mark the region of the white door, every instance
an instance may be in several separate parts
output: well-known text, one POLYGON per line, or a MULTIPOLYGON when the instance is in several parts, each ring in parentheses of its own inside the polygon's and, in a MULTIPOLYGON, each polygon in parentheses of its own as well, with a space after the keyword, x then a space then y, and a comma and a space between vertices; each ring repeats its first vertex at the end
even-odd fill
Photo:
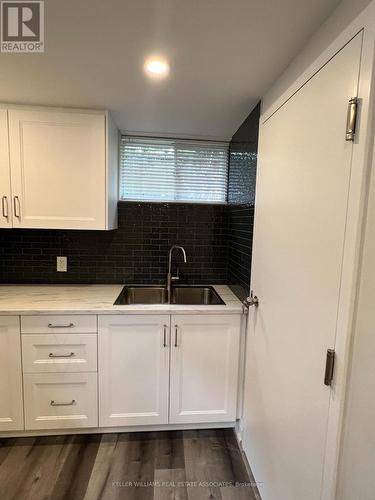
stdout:
POLYGON ((23 415, 22 373, 21 364, 21 344, 19 318, 16 316, 0 316, 0 431, 21 430, 24 428, 23 415))
POLYGON ((12 181, 14 227, 26 228, 77 229, 96 229, 105 228, 106 171, 105 166, 105 114, 83 114, 53 111, 41 111, 9 110, 10 157, 12 181))
POLYGON ((11 199, 10 174, 8 139, 8 126, 7 111, 3 109, 0 109, 0 228, 12 228, 11 199))
POLYGON ((156 424, 168 424, 168 411, 170 320, 169 315, 112 315, 110 316, 99 316, 98 333, 99 388, 99 425, 103 427, 110 426, 126 426, 156 424))
POLYGON ((339 298, 353 143, 344 141, 348 100, 357 95, 362 35, 360 34, 346 46, 267 121, 261 126, 257 188, 254 243, 251 286, 259 300, 259 308, 250 308, 248 335, 243 444, 263 500, 319 500, 321 493, 331 389, 323 384, 327 348, 334 348, 339 298))
POLYGON ((171 370, 170 393, 170 423, 192 423, 231 422, 236 419, 237 385, 238 377, 240 326, 240 315, 177 315, 172 317, 171 326, 171 370))

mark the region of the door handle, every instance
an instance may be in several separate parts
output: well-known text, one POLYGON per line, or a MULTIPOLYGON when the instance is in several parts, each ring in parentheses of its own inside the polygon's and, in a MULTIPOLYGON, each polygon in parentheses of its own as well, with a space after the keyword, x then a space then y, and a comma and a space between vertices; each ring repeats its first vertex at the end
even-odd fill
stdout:
POLYGON ((14 213, 15 217, 20 218, 20 201, 18 196, 14 196, 13 203, 14 201, 14 213))
POLYGON ((175 337, 174 346, 177 347, 178 347, 178 327, 179 329, 178 325, 175 325, 175 337))
POLYGON ((246 307, 250 307, 253 306, 258 307, 259 305, 259 301, 258 297, 253 295, 253 291, 252 290, 250 296, 246 298, 243 302, 243 303, 246 307))
POLYGON ((3 217, 8 219, 9 217, 8 200, 7 196, 3 196, 2 199, 2 213, 3 217))
POLYGON ((167 327, 168 329, 167 325, 164 325, 163 328, 163 347, 168 347, 167 340, 167 327))

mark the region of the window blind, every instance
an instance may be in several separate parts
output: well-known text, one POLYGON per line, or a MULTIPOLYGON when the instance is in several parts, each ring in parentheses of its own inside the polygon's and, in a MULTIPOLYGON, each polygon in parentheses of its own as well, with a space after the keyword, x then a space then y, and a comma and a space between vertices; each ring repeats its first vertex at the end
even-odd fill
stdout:
POLYGON ((122 136, 120 154, 120 196, 121 200, 154 201, 171 201, 209 203, 225 203, 227 198, 228 160, 228 143, 172 139, 160 139, 122 136))

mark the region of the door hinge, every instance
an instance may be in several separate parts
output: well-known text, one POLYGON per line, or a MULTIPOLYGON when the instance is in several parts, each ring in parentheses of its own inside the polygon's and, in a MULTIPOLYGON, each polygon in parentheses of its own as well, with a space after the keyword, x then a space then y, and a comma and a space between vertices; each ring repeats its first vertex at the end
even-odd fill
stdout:
POLYGON ((354 97, 349 100, 348 107, 347 115, 346 134, 346 141, 354 141, 356 130, 357 119, 358 103, 358 98, 354 97))
POLYGON ((326 359, 326 363, 324 380, 324 384, 327 386, 331 386, 332 384, 334 372, 335 356, 335 350, 333 349, 327 349, 326 359))

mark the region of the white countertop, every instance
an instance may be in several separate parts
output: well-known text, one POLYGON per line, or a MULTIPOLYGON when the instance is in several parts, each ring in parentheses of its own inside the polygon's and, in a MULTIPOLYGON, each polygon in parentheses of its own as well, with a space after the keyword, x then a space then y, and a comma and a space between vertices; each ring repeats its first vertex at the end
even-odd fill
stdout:
POLYGON ((69 314, 152 314, 158 313, 165 314, 192 314, 198 312, 202 314, 233 314, 242 312, 242 303, 226 285, 213 285, 216 291, 225 303, 225 305, 205 305, 201 306, 191 305, 173 305, 168 304, 146 305, 135 305, 113 306, 124 285, 4 285, 0 285, 0 315, 20 315, 64 313, 69 314))

